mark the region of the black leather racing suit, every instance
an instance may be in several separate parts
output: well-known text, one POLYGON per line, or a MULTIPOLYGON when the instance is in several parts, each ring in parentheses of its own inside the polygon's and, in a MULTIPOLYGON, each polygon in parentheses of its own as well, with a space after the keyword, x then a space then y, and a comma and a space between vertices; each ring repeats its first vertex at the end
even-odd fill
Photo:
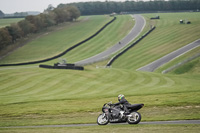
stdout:
POLYGON ((113 104, 116 105, 122 104, 124 108, 125 113, 126 112, 129 113, 129 111, 127 107, 131 105, 125 98, 121 98, 123 99, 119 100, 119 101, 120 102, 113 104))

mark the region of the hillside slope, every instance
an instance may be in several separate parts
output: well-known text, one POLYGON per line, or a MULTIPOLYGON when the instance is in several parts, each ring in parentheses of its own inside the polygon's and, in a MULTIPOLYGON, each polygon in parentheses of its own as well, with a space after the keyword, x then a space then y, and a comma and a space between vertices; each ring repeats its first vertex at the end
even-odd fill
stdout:
MULTIPOLYGON (((143 103, 146 105, 139 111, 142 115, 142 121, 175 120, 196 119, 200 119, 200 87, 200 75, 197 73, 176 75, 134 71, 135 69, 154 60, 171 51, 190 41, 199 37, 199 22, 198 13, 180 13, 172 14, 161 14, 161 20, 152 21, 158 28, 138 44, 126 53, 115 62, 112 68, 101 68, 97 69, 92 66, 86 66, 84 71, 66 70, 45 69, 31 66, 27 67, 0 67, 0 126, 39 125, 87 123, 96 123, 96 118, 100 113, 103 104, 110 101, 117 102, 117 95, 124 94, 130 103, 143 103), (183 17, 187 16, 191 18, 192 25, 181 25, 176 21, 177 15, 183 17), (186 35, 182 31, 188 30, 190 34, 186 35), (175 29, 179 27, 182 32, 180 32, 175 29), (171 27, 169 30, 167 26, 171 27)), ((80 49, 71 55, 73 60, 78 60, 84 54, 89 55, 89 53, 81 53, 88 50, 80 51, 80 49), (76 56, 78 51, 81 56, 76 56)), ((123 29, 128 29, 126 16, 120 20, 126 28, 117 29, 119 34, 123 29)), ((97 46, 105 36, 106 42, 109 41, 109 37, 102 35, 102 38, 93 40, 97 46)), ((147 14, 146 18, 156 14, 147 14)), ((199 49, 195 50, 191 53, 197 53, 199 49)), ((103 49, 109 46, 113 43, 109 43, 110 45, 106 45, 103 49)), ((97 52, 99 47, 95 46, 97 52)), ((114 26, 121 25, 118 23, 114 26)), ((189 53, 188 57, 193 54, 189 53)), ((129 26, 134 23, 129 23, 129 26)), ((116 31, 113 28, 112 32, 116 31)), ((122 33, 127 33, 127 30, 122 33)))
MULTIPOLYGON (((199 22, 200 20, 198 16, 200 15, 199 13, 170 13, 172 14, 166 13, 161 13, 159 14, 161 18, 162 19, 156 20, 151 20, 149 24, 152 24, 156 26, 156 30, 155 30, 149 35, 134 47, 127 52, 127 53, 123 55, 117 60, 113 63, 112 67, 117 68, 124 68, 128 69, 135 70, 147 64, 152 62, 157 59, 179 48, 196 40, 200 38, 200 31, 199 33, 200 27, 199 22), (179 20, 184 18, 192 22, 192 24, 181 24, 180 25, 179 20)), ((143 15, 148 19, 156 14, 145 14, 147 15, 143 15)))
POLYGON ((0 60, 0 64, 18 63, 25 62, 34 61, 48 58, 57 55, 62 52, 66 50, 68 48, 82 41, 92 35, 100 29, 104 24, 108 22, 113 18, 106 16, 92 16, 90 17, 82 17, 80 21, 71 23, 67 23, 57 26, 57 30, 50 32, 44 32, 44 34, 26 44, 23 47, 19 48, 4 58, 0 60))

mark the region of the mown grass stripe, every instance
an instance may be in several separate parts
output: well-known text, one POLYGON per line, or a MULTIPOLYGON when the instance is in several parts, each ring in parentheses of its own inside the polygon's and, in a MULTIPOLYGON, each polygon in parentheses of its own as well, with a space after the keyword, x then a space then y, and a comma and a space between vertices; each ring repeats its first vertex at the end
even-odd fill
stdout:
MULTIPOLYGON (((33 75, 35 76, 31 76, 27 78, 21 82, 17 82, 17 83, 11 86, 9 86, 9 89, 3 90, 0 92, 4 92, 5 95, 19 94, 23 94, 24 91, 28 91, 32 88, 34 88, 35 84, 37 87, 37 84, 41 82, 41 81, 46 79, 47 78, 49 77, 47 75, 43 76, 42 75, 38 76, 39 75, 33 75), (38 79, 34 81, 36 82, 31 81, 35 78, 36 78, 38 79)), ((52 77, 55 75, 57 75, 57 73, 52 73, 51 76, 52 77)))
POLYGON ((20 86, 22 83, 23 81, 23 84, 25 80, 29 80, 29 81, 33 78, 39 76, 37 75, 42 75, 40 74, 36 73, 34 74, 25 76, 21 77, 22 76, 19 77, 15 76, 17 77, 13 76, 12 78, 8 78, 8 80, 3 82, 1 82, 1 86, 0 91, 1 93, 9 91, 14 89, 18 87, 16 86, 20 86))
MULTIPOLYGON (((128 51, 125 56, 121 56, 121 59, 119 58, 117 63, 112 64, 114 67, 121 68, 136 69, 161 57, 167 54, 168 53, 173 51, 199 38, 196 36, 200 36, 200 34, 198 31, 200 27, 197 24, 197 17, 198 13, 193 13, 189 15, 188 14, 190 13, 177 13, 176 15, 172 14, 162 14, 161 13, 162 17, 160 20, 156 20, 156 31, 151 34, 139 43, 138 46, 134 47, 135 48, 130 50, 132 51, 128 51), (190 18, 190 20, 194 22, 190 25, 183 24, 183 25, 179 24, 179 20, 176 16, 179 15, 182 17, 186 16, 190 18), (126 60, 127 58, 131 60, 126 60), (128 61, 129 62, 124 62, 124 61, 128 61)), ((144 15, 147 16, 149 15, 144 15)))
POLYGON ((56 89, 57 89, 58 83, 63 79, 55 80, 56 77, 61 76, 62 78, 66 78, 62 73, 58 73, 55 75, 48 75, 48 77, 43 79, 39 79, 40 81, 40 82, 36 84, 27 90, 22 92, 18 92, 24 95, 35 95, 39 94, 43 91, 47 90, 49 94, 49 92, 52 90, 49 88, 56 89), (56 86, 55 88, 54 86, 55 86, 56 86))
POLYGON ((59 96, 64 94, 64 98, 69 98, 67 97, 69 93, 77 90, 81 89, 80 86, 82 86, 85 80, 85 78, 76 78, 78 79, 71 81, 73 82, 68 81, 68 83, 66 79, 61 82, 65 82, 64 83, 60 83, 60 85, 57 84, 48 88, 48 89, 43 91, 36 95, 38 95, 42 97, 47 97, 51 98, 52 97, 56 97, 61 98, 61 96, 59 96))
POLYGON ((118 16, 116 21, 111 24, 113 25, 110 26, 101 33, 99 34, 98 38, 93 39, 89 41, 83 45, 76 49, 70 52, 63 57, 67 58, 69 61, 70 62, 77 62, 77 61, 85 59, 95 55, 103 51, 117 43, 120 39, 121 37, 121 39, 128 33, 126 32, 118 30, 120 29, 124 26, 128 27, 127 30, 130 31, 130 27, 132 27, 134 23, 133 21, 128 21, 128 22, 125 21, 128 20, 132 17, 128 15, 124 15, 126 16, 118 16), (122 20, 125 24, 124 25, 120 25, 122 20), (120 37, 116 37, 120 35, 120 37), (81 54, 81 55, 79 54, 80 52, 81 54), (112 28, 115 27, 117 28, 112 28))
MULTIPOLYGON (((104 24, 103 28, 97 30, 99 31, 95 32, 95 35, 93 32, 93 35, 89 35, 91 36, 86 38, 88 39, 84 39, 84 41, 78 42, 76 42, 76 45, 74 45, 70 44, 72 45, 68 47, 67 50, 66 50, 63 52, 53 56, 53 58, 51 54, 50 57, 47 58, 47 56, 45 60, 44 58, 42 59, 41 60, 41 56, 39 60, 28 60, 26 64, 26 62, 24 63, 18 63, 20 62, 16 63, 13 63, 14 66, 14 64, 17 65, 24 65, 22 64, 26 65, 27 63, 30 64, 34 64, 39 63, 50 60, 54 59, 63 55, 68 51, 71 49, 72 49, 77 46, 78 46, 84 42, 85 41, 92 37, 92 36, 96 36, 101 30, 107 26, 110 22, 116 20, 114 19, 113 19, 105 25, 104 24)), ((63 44, 63 39, 67 38, 62 34, 59 36, 58 37, 57 41, 58 40, 62 40, 61 44, 62 42, 63 44), (60 39, 58 38, 61 36, 62 39, 60 39)), ((77 37, 77 34, 75 34, 74 38, 78 38, 77 37)), ((56 43, 52 44, 53 47, 54 45, 54 48, 56 43)), ((30 47, 33 45, 26 45, 27 47, 30 46, 30 47)), ((39 55, 36 54, 32 54, 37 56, 39 55)), ((6 66, 5 64, 2 66, 6 66)), ((55 40, 54 38, 53 42, 55 40)), ((42 52, 43 54, 45 53, 43 52, 42 52)), ((90 26, 92 27, 91 24, 90 26)), ((16 53, 19 51, 15 52, 16 53)), ((61 31, 60 33, 62 33, 61 31)), ((78 39, 74 39, 76 40, 78 39)), ((22 53, 24 53, 23 51, 22 53)), ((38 50, 38 47, 37 48, 38 50)), ((49 53, 49 50, 48 51, 49 53)))

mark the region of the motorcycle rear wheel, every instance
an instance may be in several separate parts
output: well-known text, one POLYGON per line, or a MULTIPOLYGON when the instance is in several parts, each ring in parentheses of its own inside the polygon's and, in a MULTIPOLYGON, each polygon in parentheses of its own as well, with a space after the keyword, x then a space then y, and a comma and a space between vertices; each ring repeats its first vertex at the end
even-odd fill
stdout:
POLYGON ((141 120, 141 114, 138 112, 133 112, 129 115, 131 116, 128 116, 127 121, 129 124, 138 124, 141 120))
POLYGON ((107 116, 104 114, 100 114, 97 119, 97 124, 100 125, 107 125, 109 122, 108 116, 107 116))

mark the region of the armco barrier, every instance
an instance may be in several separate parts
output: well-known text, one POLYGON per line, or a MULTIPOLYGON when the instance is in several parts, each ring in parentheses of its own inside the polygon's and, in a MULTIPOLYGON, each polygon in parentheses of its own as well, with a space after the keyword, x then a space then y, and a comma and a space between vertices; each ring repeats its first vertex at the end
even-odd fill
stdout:
POLYGON ((145 34, 138 39, 132 44, 122 51, 112 58, 111 59, 106 66, 111 66, 112 63, 119 57, 127 51, 134 46, 139 42, 150 33, 156 28, 155 26, 152 28, 145 34))
POLYGON ((38 66, 42 68, 53 69, 67 69, 80 70, 84 70, 84 67, 80 66, 77 66, 68 64, 65 66, 61 66, 53 65, 55 66, 45 65, 40 65, 38 66))
POLYGON ((94 34, 86 39, 74 45, 63 52, 57 55, 50 58, 45 59, 36 61, 26 62, 22 63, 10 64, 0 64, 0 68, 2 66, 12 66, 27 65, 41 63, 49 61, 60 57, 64 55, 71 50, 88 41, 99 34, 103 29, 104 29, 110 24, 117 19, 116 18, 115 16, 112 20, 107 23, 99 30, 94 34))
POLYGON ((164 74, 169 72, 187 63, 188 62, 193 60, 199 57, 200 57, 200 53, 198 53, 193 56, 180 62, 176 64, 171 67, 170 67, 167 69, 162 71, 162 74, 164 74))

